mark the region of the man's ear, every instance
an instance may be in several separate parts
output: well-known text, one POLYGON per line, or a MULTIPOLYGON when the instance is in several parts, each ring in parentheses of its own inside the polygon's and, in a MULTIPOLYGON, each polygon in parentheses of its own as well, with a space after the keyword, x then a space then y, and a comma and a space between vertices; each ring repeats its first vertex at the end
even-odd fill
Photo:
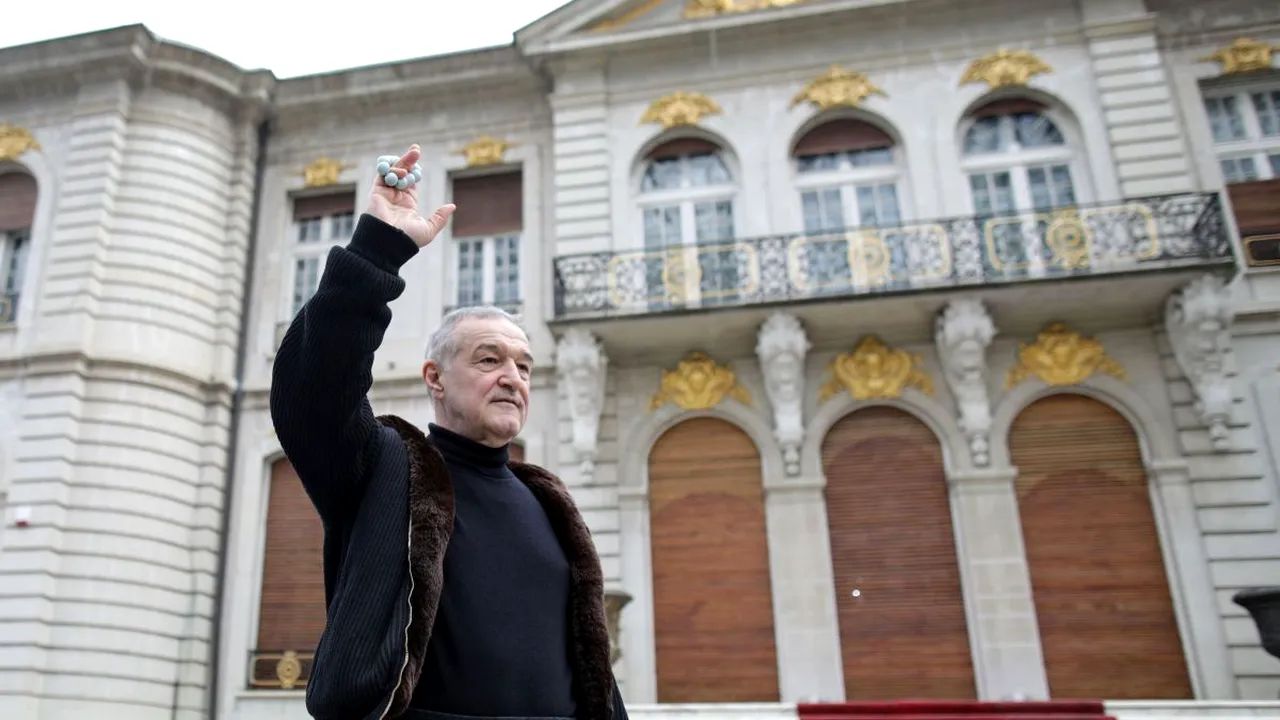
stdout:
POLYGON ((422 374, 424 382, 432 396, 436 397, 443 392, 443 387, 441 381, 441 369, 438 363, 434 360, 428 360, 424 362, 422 369, 422 374))

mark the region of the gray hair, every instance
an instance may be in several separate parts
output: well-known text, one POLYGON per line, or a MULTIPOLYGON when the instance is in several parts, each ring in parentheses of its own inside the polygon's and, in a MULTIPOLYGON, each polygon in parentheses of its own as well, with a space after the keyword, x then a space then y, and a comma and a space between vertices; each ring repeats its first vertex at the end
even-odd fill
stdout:
POLYGON ((443 368, 459 351, 456 329, 461 323, 470 319, 503 319, 513 324, 528 336, 526 331, 518 317, 497 306, 489 305, 477 305, 457 308, 447 313, 443 318, 440 325, 431 335, 426 348, 425 359, 434 361, 443 368))

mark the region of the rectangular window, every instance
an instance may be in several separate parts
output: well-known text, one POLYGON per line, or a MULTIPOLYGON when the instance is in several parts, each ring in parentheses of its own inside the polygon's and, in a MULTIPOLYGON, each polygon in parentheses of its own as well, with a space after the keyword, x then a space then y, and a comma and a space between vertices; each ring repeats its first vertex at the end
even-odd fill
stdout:
POLYGON ((859 186, 856 190, 860 225, 868 227, 877 227, 897 224, 900 220, 899 208, 895 184, 881 184, 873 186, 859 186))
POLYGON ((997 214, 1005 214, 1015 212, 1016 206, 1013 195, 1011 177, 1009 173, 1004 171, 984 174, 976 173, 969 176, 975 211, 977 215, 987 217, 997 214))
POLYGON ((520 271, 520 251, 523 216, 523 188, 521 171, 508 171, 476 176, 452 178, 452 200, 458 208, 451 222, 456 251, 455 304, 459 306, 494 304, 515 311, 521 300, 520 271))
POLYGON ((1225 142, 1244 139, 1246 135, 1243 119, 1235 96, 1205 98, 1205 105, 1215 142, 1225 142))
POLYGON ((645 245, 646 249, 660 249, 673 246, 678 246, 682 244, 682 228, 680 206, 650 207, 644 210, 644 223, 645 245))
POLYGON ((294 198, 293 217, 294 239, 288 284, 291 289, 289 308, 291 317, 297 314, 315 292, 330 248, 350 240, 354 223, 354 190, 294 198))

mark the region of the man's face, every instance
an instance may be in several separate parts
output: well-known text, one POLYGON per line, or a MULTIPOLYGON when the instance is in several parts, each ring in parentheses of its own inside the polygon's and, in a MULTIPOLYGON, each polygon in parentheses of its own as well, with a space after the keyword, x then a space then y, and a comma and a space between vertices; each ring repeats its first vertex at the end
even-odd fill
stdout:
POLYGON ((424 380, 433 396, 439 425, 490 447, 500 447, 510 442, 520 431, 527 419, 530 377, 533 362, 527 338, 519 328, 503 318, 464 319, 456 328, 457 353, 445 359, 443 368, 430 359, 423 366, 424 380))

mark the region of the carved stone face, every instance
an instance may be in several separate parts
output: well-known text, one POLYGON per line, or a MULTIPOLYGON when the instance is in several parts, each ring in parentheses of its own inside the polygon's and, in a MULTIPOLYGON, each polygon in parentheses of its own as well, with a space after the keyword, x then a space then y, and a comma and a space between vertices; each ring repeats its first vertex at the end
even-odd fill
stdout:
POLYGON ((985 363, 985 347, 975 339, 963 339, 955 346, 953 357, 953 372, 965 379, 976 379, 981 376, 985 363))
POLYGON ((771 399, 777 403, 799 401, 803 377, 803 369, 799 356, 791 351, 785 351, 777 354, 770 359, 766 374, 766 381, 771 399))

